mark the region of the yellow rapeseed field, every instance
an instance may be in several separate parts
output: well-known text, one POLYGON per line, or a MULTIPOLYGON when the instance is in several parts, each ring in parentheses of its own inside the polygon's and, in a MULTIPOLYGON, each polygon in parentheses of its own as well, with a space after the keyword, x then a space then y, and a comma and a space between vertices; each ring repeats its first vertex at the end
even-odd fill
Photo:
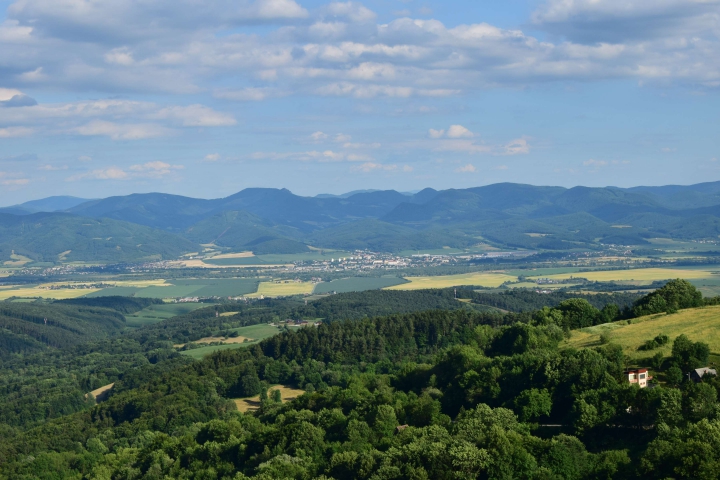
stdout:
POLYGON ((282 280, 279 284, 275 281, 269 282, 260 282, 257 292, 246 296, 255 298, 260 296, 269 297, 290 296, 304 294, 311 294, 316 284, 309 282, 298 282, 282 280))

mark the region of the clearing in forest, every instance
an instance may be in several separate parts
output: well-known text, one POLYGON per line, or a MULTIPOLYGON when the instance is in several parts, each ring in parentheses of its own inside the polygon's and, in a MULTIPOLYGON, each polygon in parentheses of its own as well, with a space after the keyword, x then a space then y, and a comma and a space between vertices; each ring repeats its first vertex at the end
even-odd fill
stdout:
POLYGON ((609 333, 611 342, 622 346, 625 354, 635 361, 653 356, 658 352, 662 352, 666 356, 670 355, 673 341, 677 336, 684 334, 693 341, 699 341, 709 344, 710 350, 713 354, 720 354, 720 305, 695 309, 682 310, 674 314, 658 314, 632 319, 631 323, 623 321, 604 324, 573 331, 570 338, 564 345, 576 348, 596 347, 600 345, 600 335, 605 332, 609 333), (653 339, 660 334, 666 334, 670 339, 670 343, 651 351, 637 350, 645 341, 653 339))
MULTIPOLYGON (((277 385, 269 388, 268 391, 268 397, 272 398, 272 390, 280 390, 283 403, 293 400, 305 393, 306 391, 282 385, 277 385)), ((258 410, 260 406, 260 399, 259 394, 253 397, 241 399, 233 399, 237 407, 238 411, 245 413, 245 412, 258 410)))

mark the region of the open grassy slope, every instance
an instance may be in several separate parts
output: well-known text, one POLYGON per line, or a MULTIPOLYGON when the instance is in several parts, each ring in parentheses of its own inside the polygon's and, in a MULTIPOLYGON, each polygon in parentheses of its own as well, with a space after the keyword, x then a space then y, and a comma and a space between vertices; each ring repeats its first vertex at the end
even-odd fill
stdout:
POLYGON ((633 319, 631 325, 626 321, 604 324, 573 331, 571 337, 565 344, 577 348, 591 347, 600 345, 600 335, 604 332, 610 332, 612 342, 622 346, 625 354, 635 361, 649 357, 660 351, 666 356, 670 355, 673 340, 679 335, 684 334, 694 341, 701 341, 709 344, 711 353, 716 355, 720 354, 720 306, 714 306, 695 309, 683 310, 674 314, 659 314, 633 319), (638 347, 659 334, 669 335, 671 341, 666 345, 653 351, 639 351, 638 347))

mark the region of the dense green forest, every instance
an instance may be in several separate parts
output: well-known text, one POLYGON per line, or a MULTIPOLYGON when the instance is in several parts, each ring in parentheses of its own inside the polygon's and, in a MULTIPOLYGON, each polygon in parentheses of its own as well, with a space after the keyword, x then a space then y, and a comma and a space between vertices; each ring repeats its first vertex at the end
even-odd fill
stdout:
MULTIPOLYGON (((28 354, 14 354, 0 360, 0 479, 127 479, 152 478, 257 479, 584 478, 717 478, 720 421, 717 417, 720 382, 707 374, 699 384, 688 380, 682 373, 707 363, 708 347, 681 336, 673 340, 672 355, 657 366, 669 379, 664 386, 642 390, 624 380, 625 360, 619 347, 610 343, 581 351, 559 347, 570 329, 635 315, 648 310, 667 311, 717 303, 717 299, 703 299, 689 283, 677 280, 648 296, 632 299, 622 296, 574 298, 525 293, 495 301, 517 312, 482 311, 450 297, 455 308, 430 307, 389 314, 381 310, 421 302, 445 302, 449 291, 414 292, 406 297, 372 297, 390 291, 329 296, 327 305, 307 305, 277 300, 215 305, 138 330, 28 354), (319 326, 289 330, 247 348, 220 351, 198 362, 177 354, 170 339, 196 334, 187 330, 196 323, 214 334, 254 321, 253 310, 262 318, 326 314, 329 319, 319 326), (239 413, 231 399, 259 394, 261 407, 256 413, 239 413), (282 403, 271 386, 279 384, 302 388, 306 393, 292 402, 282 403), (115 381, 108 399, 98 404, 84 392, 115 381), (233 316, 215 316, 221 312, 239 312, 233 316)), ((122 314, 143 306, 116 299, 26 305, 20 308, 102 309, 122 314)), ((482 305, 494 303, 483 294, 482 305)))
POLYGON ((9 260, 14 252, 42 262, 58 262, 60 256, 67 260, 122 262, 176 258, 181 254, 198 251, 198 244, 211 243, 234 251, 251 250, 258 254, 307 252, 311 246, 344 250, 363 249, 385 252, 397 252, 415 249, 466 248, 477 244, 479 237, 497 246, 545 251, 567 251, 580 248, 598 251, 612 245, 648 246, 651 238, 669 238, 689 240, 716 239, 720 233, 720 218, 717 213, 720 182, 682 187, 621 189, 576 187, 571 189, 505 183, 465 189, 434 190, 426 189, 412 195, 391 191, 364 192, 342 197, 301 197, 285 189, 251 188, 225 198, 209 200, 155 193, 139 194, 86 201, 79 204, 51 201, 0 209, 0 259, 9 260))

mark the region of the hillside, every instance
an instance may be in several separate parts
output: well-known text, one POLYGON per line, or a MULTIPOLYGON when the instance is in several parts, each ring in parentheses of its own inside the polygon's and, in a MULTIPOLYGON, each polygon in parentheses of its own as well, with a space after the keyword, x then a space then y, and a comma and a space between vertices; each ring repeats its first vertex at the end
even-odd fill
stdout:
POLYGON ((38 213, 24 216, 0 214, 0 260, 10 260, 13 253, 25 256, 33 260, 55 262, 59 260, 72 261, 115 262, 134 262, 148 260, 173 259, 185 253, 198 250, 197 244, 176 235, 136 224, 104 218, 100 219, 85 218, 63 213, 38 213))
POLYGON ((720 306, 710 306, 701 308, 683 310, 673 314, 658 314, 632 319, 631 323, 623 321, 593 326, 579 330, 573 331, 567 345, 576 348, 584 348, 600 346, 600 336, 604 333, 608 333, 611 342, 622 346, 624 354, 636 362, 650 357, 658 352, 662 352, 665 357, 670 356, 673 339, 682 334, 686 335, 691 340, 697 342, 703 342, 709 345, 711 353, 720 355, 720 306), (665 334, 670 338, 671 342, 651 351, 638 350, 638 347, 660 334, 665 334))
MULTIPOLYGON (((246 189, 227 197, 209 200, 157 193, 129 195, 89 201, 71 207, 67 211, 77 215, 99 219, 108 218, 176 233, 195 243, 211 243, 234 250, 251 250, 264 253, 304 252, 308 246, 342 249, 365 248, 384 251, 437 248, 444 246, 467 247, 483 239, 501 247, 553 250, 584 248, 596 249, 609 244, 641 246, 651 238, 675 238, 689 240, 717 238, 720 233, 720 182, 689 186, 645 187, 628 188, 551 187, 504 183, 465 189, 434 190, 426 189, 414 194, 405 194, 392 190, 365 191, 339 196, 303 197, 284 189, 258 188, 246 189)), ((5 212, 25 215, 41 205, 58 205, 69 200, 47 199, 4 209, 5 212)))

